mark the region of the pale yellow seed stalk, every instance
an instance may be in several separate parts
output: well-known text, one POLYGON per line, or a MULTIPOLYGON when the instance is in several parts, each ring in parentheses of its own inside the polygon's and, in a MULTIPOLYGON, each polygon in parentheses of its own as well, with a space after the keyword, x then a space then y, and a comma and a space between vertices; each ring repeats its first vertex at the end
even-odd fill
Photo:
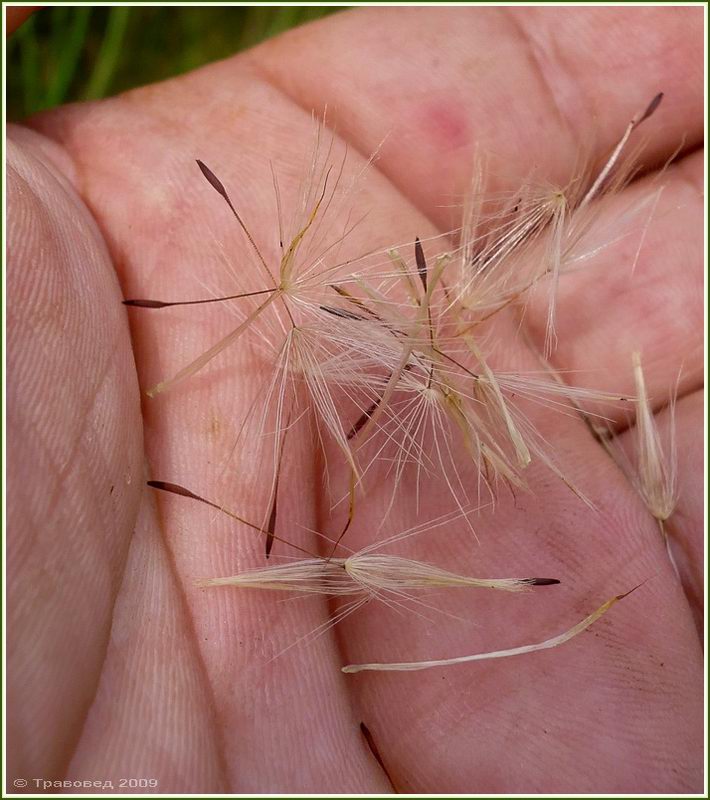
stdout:
POLYGON ((440 666, 450 666, 463 663, 516 656, 556 647, 568 641, 589 627, 611 608, 618 600, 622 599, 631 592, 624 594, 618 595, 611 598, 590 615, 565 632, 539 643, 508 649, 446 659, 415 662, 353 664, 342 667, 343 673, 355 673, 363 671, 414 671, 427 669, 440 666))
POLYGON ((676 574, 680 580, 680 572, 672 550, 666 522, 674 512, 678 499, 677 476, 677 457, 675 443, 675 392, 671 397, 668 409, 670 416, 670 440, 668 456, 664 452, 648 397, 639 352, 634 352, 632 358, 637 397, 636 402, 636 435, 637 469, 632 479, 644 503, 651 514, 657 521, 660 534, 665 544, 667 555, 676 574))
POLYGON ((670 404, 671 422, 671 432, 670 451, 667 459, 662 447, 659 434, 650 405, 641 364, 640 354, 636 352, 632 356, 636 393, 636 441, 638 465, 637 485, 640 493, 651 514, 660 522, 664 522, 673 514, 677 501, 677 477, 675 443, 673 428, 674 401, 670 404))

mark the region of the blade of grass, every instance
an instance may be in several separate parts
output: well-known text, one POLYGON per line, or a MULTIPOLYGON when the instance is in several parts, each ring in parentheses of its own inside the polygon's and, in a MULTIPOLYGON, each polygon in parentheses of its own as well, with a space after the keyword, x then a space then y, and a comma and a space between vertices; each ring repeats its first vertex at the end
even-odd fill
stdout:
POLYGON ((242 19, 242 27, 238 41, 237 47, 237 51, 243 50, 263 40, 265 31, 268 24, 270 14, 273 13, 273 9, 258 6, 245 9, 242 19))
POLYGON ((301 7, 295 6, 291 6, 273 10, 263 34, 264 38, 268 38, 284 31, 300 23, 303 15, 301 7))
POLYGON ((55 65, 45 99, 44 105, 49 108, 61 104, 66 98, 71 84, 76 74, 77 68, 85 43, 92 9, 84 7, 70 9, 62 8, 53 9, 54 12, 63 11, 72 11, 68 18, 65 14, 61 24, 56 25, 55 30, 61 40, 57 44, 54 49, 59 55, 58 61, 55 65))
POLYGON ((110 12, 105 34, 90 80, 84 92, 84 99, 96 99, 106 96, 116 69, 121 54, 123 42, 132 9, 128 7, 113 7, 110 12))
POLYGON ((19 30, 16 35, 19 41, 24 114, 29 115, 39 110, 41 105, 40 94, 41 79, 40 60, 40 52, 37 39, 36 24, 36 17, 31 17, 19 30))

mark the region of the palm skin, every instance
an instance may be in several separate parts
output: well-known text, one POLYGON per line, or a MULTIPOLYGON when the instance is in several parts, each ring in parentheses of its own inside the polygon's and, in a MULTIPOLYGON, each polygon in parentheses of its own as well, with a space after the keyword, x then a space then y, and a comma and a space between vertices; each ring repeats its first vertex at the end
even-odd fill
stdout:
MULTIPOLYGON (((693 617, 702 618, 701 353, 702 18, 700 9, 372 9, 343 14, 196 73, 99 103, 56 110, 11 133, 9 145, 8 395, 9 777, 62 779, 156 778, 159 792, 387 792, 391 786, 360 733, 359 722, 368 725, 396 790, 441 792, 700 791, 702 787, 702 653, 693 617), (531 468, 531 494, 501 494, 496 509, 476 519, 479 545, 460 524, 410 541, 405 554, 472 574, 558 577, 563 583, 521 598, 444 593, 431 602, 466 621, 370 606, 314 642, 271 658, 327 619, 327 601, 286 601, 265 593, 199 589, 195 580, 263 563, 263 541, 199 504, 145 490, 146 478, 177 481, 256 519, 269 491, 250 450, 233 445, 259 379, 259 363, 248 347, 235 346, 196 377, 153 401, 138 392, 170 375, 234 327, 233 317, 217 308, 125 313, 121 297, 193 298, 220 279, 219 240, 235 266, 249 252, 243 236, 193 164, 200 157, 219 174, 258 242, 275 253, 273 193, 267 159, 293 166, 311 143, 310 109, 328 109, 356 167, 388 135, 369 186, 368 217, 348 245, 356 249, 425 237, 451 226, 449 203, 464 190, 475 141, 504 157, 512 174, 525 175, 533 163, 552 179, 568 176, 584 133, 594 128, 597 154, 612 146, 631 114, 660 89, 666 92, 664 115, 649 135, 646 164, 660 168, 685 136, 684 156, 669 170, 657 217, 633 277, 627 268, 634 246, 614 244, 593 270, 564 277, 561 287, 557 366, 583 370, 597 388, 630 392, 629 350, 645 352, 650 395, 661 399, 684 361, 677 416, 682 494, 674 523, 684 587, 669 565, 654 523, 625 479, 577 419, 536 411, 535 422, 550 440, 567 475, 599 506, 591 512, 544 468, 531 468), (410 674, 341 675, 342 663, 446 657, 537 641, 568 628, 607 598, 648 580, 590 631, 559 650, 513 659, 410 674)), ((279 506, 279 535, 318 547, 299 527, 335 531, 321 488, 322 466, 306 432, 293 439, 279 506)), ((370 541, 390 494, 373 480, 346 543, 354 549, 370 541)), ((510 368, 536 369, 535 357, 515 338, 513 319, 499 321, 498 358, 510 368)), ((403 486, 388 520, 388 533, 417 521, 411 481, 403 486)), ((419 506, 429 518, 447 510, 446 495, 435 481, 423 488, 419 506)), ((523 324, 534 343, 544 335, 544 308, 532 306, 523 324)), ((296 191, 295 174, 286 172, 284 195, 296 191)))

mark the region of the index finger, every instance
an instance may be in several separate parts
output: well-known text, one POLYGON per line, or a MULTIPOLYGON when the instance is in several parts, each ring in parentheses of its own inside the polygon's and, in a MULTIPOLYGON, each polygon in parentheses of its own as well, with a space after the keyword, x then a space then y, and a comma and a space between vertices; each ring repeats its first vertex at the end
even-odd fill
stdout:
POLYGON ((325 109, 341 134, 364 153, 373 153, 386 136, 377 165, 397 187, 439 226, 452 227, 452 214, 446 206, 465 191, 476 144, 499 157, 512 176, 526 177, 533 167, 550 180, 566 181, 578 163, 581 147, 593 143, 589 157, 598 158, 614 145, 632 117, 660 91, 665 93, 664 105, 654 120, 653 138, 643 155, 647 163, 663 163, 684 139, 687 148, 701 142, 703 134, 703 11, 699 8, 409 8, 371 8, 332 17, 327 22, 295 31, 253 52, 255 66, 283 91, 305 108, 325 109), (287 68, 297 58, 299 70, 287 68), (348 103, 339 102, 346 92, 348 103))

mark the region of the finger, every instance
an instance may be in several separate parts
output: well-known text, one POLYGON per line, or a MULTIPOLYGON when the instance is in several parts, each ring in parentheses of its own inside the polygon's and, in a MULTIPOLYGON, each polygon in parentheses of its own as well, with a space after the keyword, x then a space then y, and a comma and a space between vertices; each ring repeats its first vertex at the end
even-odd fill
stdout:
MULTIPOLYGON (((196 648, 208 679, 226 784, 231 792, 258 793, 387 792, 388 783, 361 739, 357 719, 341 683, 338 654, 333 645, 326 599, 231 586, 200 587, 197 582, 263 566, 263 541, 226 516, 184 498, 164 496, 158 500, 165 532, 196 638, 196 648)), ((278 504, 280 517, 288 522, 277 529, 280 534, 297 539, 299 523, 307 524, 312 514, 311 488, 304 479, 310 465, 299 464, 298 479, 291 471, 283 476, 285 484, 296 488, 278 504)), ((209 458, 197 457, 188 440, 177 438, 173 459, 185 451, 188 459, 201 465, 202 479, 212 486, 209 458)), ((196 481, 184 464, 177 472, 195 485, 196 481)), ((273 552, 270 563, 289 564, 280 552, 273 552)), ((156 463, 172 460, 155 456, 156 463)))
POLYGON ((8 726, 12 733, 8 764, 12 774, 61 778, 95 689, 111 622, 111 615, 138 503, 142 453, 142 435, 136 379, 125 318, 120 309, 117 282, 103 242, 91 216, 63 176, 48 162, 38 136, 12 130, 8 142, 8 373, 13 376, 8 388, 8 580, 8 726))
MULTIPOLYGON (((601 247, 600 253, 561 278, 556 307, 557 344, 551 360, 571 384, 632 396, 634 392, 631 352, 641 352, 648 391, 655 409, 663 405, 680 372, 679 394, 690 392, 702 385, 704 359, 702 343, 704 282, 703 221, 703 153, 695 153, 673 166, 656 182, 650 177, 632 185, 620 196, 608 200, 583 249, 588 252, 601 247), (632 213, 628 221, 618 226, 617 220, 645 199, 645 206, 632 213)), ((549 291, 543 286, 526 310, 525 324, 537 349, 542 350, 546 332, 549 291)), ((603 409, 603 414, 621 425, 628 423, 628 408, 621 406, 603 409)))
MULTIPOLYGON (((352 676, 352 689, 377 736, 383 758, 399 790, 492 793, 590 791, 690 791, 701 786, 702 715, 699 710, 701 655, 688 606, 675 578, 655 524, 634 491, 600 448, 591 448, 577 420, 555 416, 555 456, 565 475, 591 497, 599 508, 593 513, 535 464, 525 470, 530 492, 499 493, 494 512, 487 511, 471 516, 480 544, 459 521, 399 543, 397 553, 465 574, 489 577, 536 575, 561 579, 560 586, 540 587, 525 595, 462 590, 416 597, 427 606, 410 601, 389 609, 386 601, 404 598, 386 595, 343 624, 339 633, 344 663, 414 661, 460 656, 540 641, 570 627, 624 587, 646 584, 581 637, 549 652, 480 665, 464 665, 414 673, 369 673, 352 676), (516 753, 514 769, 500 754, 516 753), (671 757, 673 772, 661 763, 671 757)), ((389 530, 404 529, 447 508, 440 480, 427 480, 420 488, 418 519, 406 483, 390 514, 389 530)), ((354 547, 368 539, 390 497, 384 481, 372 480, 348 543, 354 547)), ((475 484, 476 473, 461 467, 464 484, 475 484)))
POLYGON ((126 570, 114 610, 113 624, 98 688, 65 778, 80 781, 100 778, 121 793, 172 792, 224 793, 229 790, 210 685, 201 663, 190 620, 165 547, 153 497, 146 491, 128 556, 126 570))
POLYGON ((332 122, 363 153, 373 152, 385 138, 377 166, 440 227, 449 228, 457 224, 448 207, 464 193, 476 145, 501 160, 509 177, 520 179, 536 169, 548 180, 566 182, 587 145, 593 144, 592 158, 600 156, 615 144, 632 116, 661 90, 667 95, 654 120, 646 159, 661 162, 684 141, 689 148, 703 140, 703 22, 702 9, 656 8, 567 8, 563 17, 553 8, 369 9, 331 17, 328 22, 299 29, 252 52, 258 69, 305 108, 327 109, 332 122), (341 102, 345 85, 349 102, 341 102), (299 70, 286 67, 297 60, 299 70))
MULTIPOLYGON (((78 160, 80 180, 111 243, 130 292, 149 297, 184 299, 209 296, 216 285, 230 293, 244 280, 246 288, 263 289, 266 281, 253 250, 229 211, 193 161, 198 157, 215 170, 271 267, 279 265, 279 232, 269 158, 273 157, 287 224, 294 215, 303 182, 302 162, 314 144, 312 117, 270 88, 226 62, 207 72, 197 72, 177 82, 101 103, 101 114, 78 106, 52 114, 46 127, 66 140, 78 160), (240 124, 234 126, 234 107, 211 92, 226 84, 241 97, 240 124), (192 124, 189 130, 165 122, 176 108, 191 108, 192 124), (131 157, 116 160, 114 142, 122 138, 131 157), (218 258, 222 247, 232 271, 218 258)), ((233 790, 384 791, 389 787, 365 743, 341 683, 340 664, 330 633, 327 603, 321 598, 283 600, 279 594, 224 587, 199 588, 198 581, 264 565, 264 536, 192 500, 165 496, 159 501, 169 548, 197 636, 197 645, 208 676, 223 737, 228 784, 233 790), (298 639, 319 633, 324 635, 298 647, 298 639)), ((263 521, 272 483, 271 420, 260 430, 262 386, 274 367, 261 350, 236 345, 217 363, 169 392, 145 401, 146 443, 154 479, 179 482, 259 524, 263 521), (246 417, 246 435, 239 438, 246 417)), ((136 360, 146 388, 167 377, 235 327, 235 316, 244 310, 216 305, 151 311, 136 309, 132 314, 136 360)), ((305 423, 289 433, 278 501, 276 534, 315 550, 318 543, 301 529, 318 529, 317 510, 322 501, 320 463, 312 454, 312 432, 305 423)), ((340 259, 404 237, 399 220, 402 199, 376 174, 364 205, 353 210, 354 221, 367 209, 369 226, 359 226, 342 246, 340 259)), ((355 153, 345 166, 344 186, 365 166, 355 153)), ((329 236, 340 236, 349 218, 328 218, 329 236)), ((275 542, 271 563, 295 553, 275 542)), ((338 164, 344 148, 335 141, 332 161, 338 164)))

